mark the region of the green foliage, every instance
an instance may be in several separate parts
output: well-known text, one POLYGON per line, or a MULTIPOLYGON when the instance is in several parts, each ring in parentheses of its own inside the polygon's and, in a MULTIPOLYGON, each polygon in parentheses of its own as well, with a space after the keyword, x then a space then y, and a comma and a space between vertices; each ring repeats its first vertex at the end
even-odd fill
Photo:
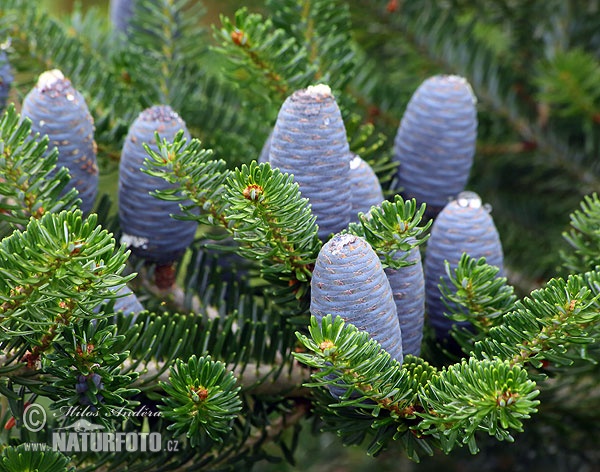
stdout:
POLYGON ((595 342, 596 324, 600 318, 595 285, 599 276, 597 272, 589 272, 582 275, 570 275, 566 281, 562 279, 552 279, 542 289, 534 290, 528 297, 516 302, 513 311, 505 315, 502 324, 489 330, 487 337, 475 343, 473 351, 477 357, 490 358, 500 358, 510 361, 512 365, 529 363, 538 368, 546 361, 558 366, 571 365, 576 358, 587 359, 586 346, 595 342))
POLYGON ((520 367, 512 365, 506 361, 478 361, 472 359, 448 367, 432 380, 426 400, 429 410, 421 414, 423 421, 421 425, 422 429, 433 428, 428 434, 435 434, 440 440, 443 450, 448 452, 459 442, 468 445, 472 453, 478 452, 474 434, 477 430, 482 430, 499 440, 514 441, 508 430, 523 431, 522 419, 529 419, 531 414, 536 412, 539 401, 535 399, 539 393, 534 382, 528 378, 527 371, 520 367))
POLYGON ((386 265, 395 269, 407 265, 405 259, 394 259, 393 255, 397 252, 408 252, 411 248, 424 243, 428 237, 426 233, 432 223, 432 219, 419 227, 425 211, 425 204, 421 204, 419 208, 415 199, 405 201, 400 195, 394 195, 394 202, 384 201, 381 205, 370 210, 369 215, 359 214, 359 223, 352 223, 348 226, 350 232, 366 239, 386 265))
POLYGON ((9 222, 13 228, 25 226, 31 217, 39 218, 46 213, 72 209, 78 201, 76 189, 72 189, 64 195, 60 195, 69 181, 69 173, 65 167, 55 171, 59 151, 55 148, 47 154, 48 140, 47 136, 30 139, 31 123, 27 119, 22 121, 12 104, 0 118, 0 172, 2 176, 0 183, 0 222, 9 222))
POLYGON ((26 346, 34 350, 32 357, 47 349, 56 334, 76 320, 95 317, 93 309, 104 300, 115 296, 111 289, 120 287, 133 276, 121 277, 128 255, 123 246, 117 247, 111 234, 96 225, 97 216, 91 215, 84 222, 80 210, 72 212, 48 213, 40 219, 31 219, 25 231, 16 230, 0 243, 0 299, 3 303, 0 307, 0 342, 2 346, 26 346))
POLYGON ((302 198, 297 184, 293 183, 292 175, 283 174, 277 169, 271 169, 269 164, 258 164, 254 162, 249 166, 243 165, 229 180, 229 205, 226 210, 226 219, 233 224, 233 237, 241 246, 240 254, 246 257, 266 261, 262 271, 266 280, 291 287, 297 299, 306 296, 311 275, 311 270, 321 245, 317 234, 316 217, 311 213, 307 198, 302 198))
POLYGON ((159 406, 165 417, 174 423, 167 428, 178 433, 185 433, 193 448, 206 435, 214 441, 222 442, 231 429, 231 423, 236 417, 241 408, 241 401, 238 395, 239 389, 236 385, 236 380, 233 374, 227 371, 223 363, 211 361, 210 356, 197 358, 193 355, 187 363, 179 359, 171 371, 169 382, 160 383, 167 394, 164 406, 159 406))
POLYGON ((512 310, 517 299, 512 286, 508 285, 506 277, 497 276, 500 268, 486 264, 485 258, 475 259, 464 253, 454 271, 446 261, 446 270, 450 286, 442 278, 440 286, 443 299, 448 309, 447 316, 458 322, 468 321, 475 329, 475 333, 470 329, 461 329, 454 326, 454 336, 462 346, 464 351, 468 352, 474 342, 479 339, 485 338, 492 327, 500 325, 505 314, 512 310))
POLYGON ((203 40, 203 30, 198 26, 204 13, 204 9, 201 3, 188 0, 155 0, 147 3, 133 2, 134 9, 129 29, 135 31, 121 40, 119 53, 125 55, 122 59, 130 77, 133 88, 144 91, 142 98, 144 107, 160 104, 170 105, 175 111, 184 109, 189 96, 193 91, 193 84, 201 70, 201 62, 208 45, 203 40))
POLYGON ((49 450, 33 452, 29 450, 23 445, 17 447, 4 449, 0 455, 0 471, 5 472, 21 472, 25 471, 48 472, 71 472, 75 471, 75 467, 69 465, 70 459, 58 451, 49 450))
POLYGON ((574 211, 571 215, 571 228, 563 233, 563 236, 572 248, 572 251, 565 251, 561 252, 564 263, 569 270, 583 272, 593 269, 600 264, 599 256, 600 252, 600 239, 598 236, 598 229, 600 226, 600 200, 597 194, 593 193, 592 195, 585 196, 580 205, 581 209, 574 211))
MULTIPOLYGON (((52 407, 59 414, 69 410, 69 406, 83 408, 83 404, 89 404, 98 415, 94 419, 109 428, 110 423, 108 419, 116 409, 126 415, 131 413, 137 404, 127 400, 140 390, 128 388, 138 376, 137 372, 121 374, 121 366, 128 356, 130 352, 114 350, 118 343, 123 342, 124 336, 116 336, 116 325, 110 323, 106 317, 93 323, 89 320, 73 325, 72 330, 63 330, 62 339, 53 343, 53 351, 43 358, 42 371, 55 379, 52 384, 40 386, 38 393, 54 400, 52 407), (94 374, 99 375, 102 381, 101 390, 92 382, 87 382, 88 388, 84 394, 88 401, 82 402, 76 388, 79 376, 89 377, 94 374)), ((66 420, 73 421, 67 415, 66 420)))
POLYGON ((149 156, 145 161, 143 170, 146 174, 162 178, 175 186, 169 190, 156 190, 153 195, 164 200, 177 201, 190 200, 194 205, 181 206, 182 211, 186 218, 195 219, 203 224, 228 226, 224 216, 225 199, 223 195, 225 191, 224 185, 229 174, 224 161, 210 159, 212 152, 203 148, 200 140, 192 139, 188 144, 181 130, 170 143, 166 139, 159 141, 157 153, 146 145, 146 150, 149 156))
MULTIPOLYGON (((415 433, 422 450, 431 452, 431 446, 437 444, 447 453, 457 446, 467 443, 472 453, 477 453, 476 431, 484 431, 500 440, 513 440, 509 430, 523 431, 522 421, 537 411, 539 391, 523 367, 499 360, 477 360, 473 358, 437 371, 433 368, 411 356, 405 368, 391 358, 369 335, 344 322, 339 315, 334 321, 329 314, 319 326, 315 318, 311 317, 310 337, 298 335, 300 340, 311 353, 294 355, 299 361, 319 370, 312 374, 313 382, 306 385, 310 387, 332 386, 344 392, 338 401, 329 404, 324 411, 325 417, 353 415, 355 424, 360 416, 365 421, 370 417, 370 428, 376 431, 369 447, 370 453, 377 453, 388 442, 415 433)), ((349 441, 363 442, 366 428, 362 427, 363 436, 355 437, 356 431, 350 434, 339 431, 349 441)), ((416 455, 412 445, 404 440, 406 451, 416 455)), ((345 422, 337 421, 338 428, 345 422)))
POLYGON ((258 14, 245 7, 207 32, 203 3, 186 0, 140 0, 126 42, 88 5, 64 17, 53 16, 31 0, 4 0, 0 9, 0 43, 5 44, 15 77, 10 96, 17 103, 0 118, 0 367, 1 416, 15 418, 15 426, 1 435, 0 470, 65 470, 71 464, 60 452, 26 450, 22 443, 46 438, 26 432, 22 420, 27 403, 48 404, 51 411, 87 402, 104 414, 115 408, 132 413, 139 405, 159 406, 162 419, 123 421, 105 414, 98 420, 109 429, 169 431, 187 447, 179 453, 82 455, 76 459, 78 470, 248 469, 262 458, 274 459, 270 442, 280 447, 277 453, 292 463, 302 419, 315 413, 315 425, 372 455, 398 449, 416 461, 438 450, 456 455, 462 446, 474 453, 491 441, 512 441, 514 433, 564 436, 578 428, 579 439, 597 437, 599 329, 598 219, 600 170, 597 4, 583 0, 476 2, 464 0, 409 2, 267 0, 258 14), (425 332, 423 358, 407 355, 400 366, 368 334, 338 318, 326 317, 320 325, 307 313, 313 265, 321 246, 310 204, 301 194, 293 176, 254 161, 273 125, 280 104, 295 90, 321 82, 331 86, 342 111, 350 148, 373 166, 389 199, 346 230, 365 238, 390 268, 407 264, 393 255, 427 242, 431 222, 423 222, 424 206, 396 197, 395 164, 390 161, 391 143, 407 101, 419 83, 434 73, 456 73, 467 77, 478 98, 478 149, 469 186, 494 206, 494 218, 505 248, 507 279, 481 260, 464 257, 443 290, 456 321, 470 320, 473 329, 454 332, 465 357, 458 362, 425 332), (111 180, 128 127, 144 107, 160 102, 172 105, 187 123, 194 140, 179 135, 149 151, 144 171, 174 184, 173 190, 153 193, 155 197, 182 203, 183 217, 200 222, 196 240, 174 269, 175 286, 160 290, 151 283, 156 268, 131 259, 109 231, 119 234, 108 184, 93 214, 83 218, 74 192, 60 196, 69 178, 65 169, 56 170, 56 151, 46 154, 47 138, 30 136, 30 126, 14 110, 42 71, 59 67, 85 97, 94 118, 99 164, 106 182, 111 180), (114 313, 114 297, 127 282, 148 310, 133 316, 114 313), (556 275, 560 248, 565 273, 556 275))

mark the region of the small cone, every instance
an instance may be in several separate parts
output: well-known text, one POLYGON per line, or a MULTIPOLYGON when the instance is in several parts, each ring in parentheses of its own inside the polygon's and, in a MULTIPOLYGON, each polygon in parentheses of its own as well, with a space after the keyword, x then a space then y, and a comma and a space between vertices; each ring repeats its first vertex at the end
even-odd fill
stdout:
POLYGON ((406 256, 406 261, 414 263, 411 265, 402 267, 398 269, 386 268, 385 273, 391 286, 402 335, 403 355, 409 354, 416 356, 420 356, 423 334, 425 303, 425 281, 419 246, 412 248, 407 254, 400 252, 394 255, 395 260, 406 256))
POLYGON ((378 178, 370 165, 359 156, 355 155, 350 162, 350 184, 351 188, 352 222, 358 222, 358 213, 368 214, 372 206, 380 205, 384 199, 383 192, 378 178))

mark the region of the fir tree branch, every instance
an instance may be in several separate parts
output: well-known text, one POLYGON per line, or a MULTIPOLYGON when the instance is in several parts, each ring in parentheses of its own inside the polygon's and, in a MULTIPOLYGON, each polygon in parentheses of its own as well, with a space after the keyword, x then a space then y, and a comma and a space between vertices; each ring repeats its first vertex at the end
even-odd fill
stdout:
POLYGON ((454 324, 452 334, 462 347, 464 352, 469 352, 476 341, 485 338, 490 329, 501 324, 505 314, 513 310, 517 299, 512 286, 508 285, 506 277, 498 277, 499 267, 487 265, 485 258, 475 259, 464 253, 454 271, 446 261, 446 273, 448 277, 448 283, 442 277, 440 287, 443 300, 448 310, 445 315, 458 322, 468 321, 475 329, 475 333, 471 328, 464 328, 454 324))
POLYGON ((593 269, 600 264, 600 240, 598 228, 600 227, 600 200, 597 194, 593 194, 585 197, 580 205, 581 209, 573 212, 570 216, 570 230, 563 232, 564 239, 568 242, 571 247, 571 252, 561 251, 561 256, 567 269, 572 271, 583 272, 593 269))
POLYGON ((249 13, 246 8, 237 10, 234 21, 222 16, 221 21, 223 26, 219 31, 215 28, 214 35, 221 45, 216 50, 226 57, 233 66, 233 80, 237 82, 244 81, 246 96, 253 95, 255 100, 259 97, 275 104, 281 103, 295 90, 301 88, 314 77, 314 66, 309 65, 308 58, 305 50, 299 47, 295 40, 287 35, 285 31, 274 27, 272 20, 255 13, 249 13))
POLYGON ((410 363, 410 370, 403 368, 384 351, 377 342, 369 338, 369 333, 358 331, 353 325, 346 325, 339 315, 334 321, 328 314, 320 324, 311 316, 310 337, 297 334, 299 339, 310 353, 294 355, 299 361, 319 370, 312 374, 313 381, 308 387, 328 387, 338 399, 324 410, 326 418, 344 413, 336 413, 339 409, 352 408, 356 426, 359 415, 369 416, 371 420, 363 423, 362 428, 381 430, 378 447, 371 445, 376 453, 387 442, 400 436, 391 432, 406 433, 413 431, 422 440, 430 443, 423 450, 438 445, 447 453, 459 444, 468 444, 473 454, 478 450, 474 436, 477 431, 485 431, 500 440, 513 440, 508 430, 522 431, 522 421, 537 411, 538 401, 534 399, 539 393, 534 382, 529 379, 526 371, 519 365, 513 365, 507 361, 470 359, 437 372, 433 369, 424 369, 422 364, 410 363))
POLYGON ((67 168, 56 169, 58 151, 54 148, 51 153, 46 153, 49 138, 36 136, 34 139, 30 139, 31 123, 28 119, 22 120, 12 104, 0 119, 0 194, 0 221, 6 221, 15 227, 24 227, 31 217, 38 218, 50 212, 73 209, 78 202, 76 189, 72 189, 62 197, 61 193, 70 179, 67 168))
POLYGON ((158 153, 146 145, 145 148, 149 156, 144 162, 143 172, 161 178, 174 185, 179 186, 168 190, 153 192, 154 196, 163 200, 178 201, 190 200, 194 205, 185 205, 181 207, 185 219, 193 219, 202 224, 215 225, 227 228, 228 224, 225 218, 224 210, 226 205, 225 195, 225 183, 230 171, 226 169, 224 160, 211 160, 212 151, 204 149, 199 140, 193 139, 188 142, 181 131, 175 137, 172 142, 159 138, 157 133, 158 153))
POLYGON ((393 202, 385 201, 378 207, 372 207, 368 215, 359 214, 359 223, 350 223, 348 232, 365 238, 387 266, 397 269, 408 264, 403 258, 395 259, 394 254, 398 252, 407 252, 414 247, 424 243, 428 238, 427 231, 432 223, 432 219, 420 227, 421 221, 425 212, 425 204, 421 204, 419 208, 415 199, 404 201, 400 195, 396 195, 393 202))
POLYGON ((570 275, 566 281, 562 279, 551 279, 543 289, 532 291, 531 296, 515 303, 515 309, 503 317, 502 324, 490 329, 486 338, 476 342, 473 348, 474 354, 480 358, 503 358, 515 366, 530 363, 537 368, 542 367, 545 360, 559 366, 572 364, 575 359, 586 359, 586 346, 594 342, 598 335, 595 325, 600 319, 597 301, 598 297, 596 285, 599 276, 597 272, 589 272, 582 275, 570 275))
POLYGON ((240 254, 248 258, 264 261, 261 271, 267 281, 290 287, 298 300, 305 296, 308 290, 308 284, 312 275, 312 268, 321 245, 317 234, 316 217, 311 213, 307 199, 302 198, 297 184, 293 183, 293 177, 282 173, 277 169, 272 169, 268 163, 258 164, 254 162, 249 166, 244 165, 233 173, 229 181, 229 196, 230 206, 226 207, 227 220, 231 222, 234 239, 240 243, 240 254))
POLYGON ((201 27, 204 8, 201 2, 192 2, 188 0, 154 0, 149 2, 134 2, 131 23, 127 31, 127 40, 122 41, 123 51, 128 56, 125 61, 129 63, 128 71, 135 88, 146 91, 143 98, 146 107, 157 103, 170 105, 175 110, 181 111, 197 83, 201 62, 207 50, 207 42, 203 40, 204 32, 201 27))
POLYGON ((96 225, 97 217, 93 214, 84 222, 80 210, 74 212, 48 213, 39 220, 31 219, 25 232, 16 231, 0 243, 0 272, 3 276, 0 282, 0 341, 3 346, 26 346, 33 350, 27 358, 31 366, 35 365, 40 353, 48 349, 53 338, 73 321, 94 316, 93 309, 104 301, 118 296, 110 289, 120 287, 135 275, 121 276, 128 254, 122 245, 119 249, 111 235, 96 225))

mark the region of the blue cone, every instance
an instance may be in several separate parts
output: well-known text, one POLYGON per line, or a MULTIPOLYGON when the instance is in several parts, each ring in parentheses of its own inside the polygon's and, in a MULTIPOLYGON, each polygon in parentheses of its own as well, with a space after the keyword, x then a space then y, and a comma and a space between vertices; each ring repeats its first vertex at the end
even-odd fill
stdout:
MULTIPOLYGON (((446 274, 444 261, 448 261, 452 270, 456 268, 463 253, 475 258, 485 257, 488 264, 500 267, 499 276, 503 276, 503 252, 499 235, 488 209, 482 205, 480 197, 474 192, 466 191, 460 193, 456 199, 447 204, 437 217, 433 223, 425 254, 426 307, 430 322, 435 330, 438 339, 446 339, 454 322, 444 314, 448 311, 441 298, 441 292, 439 288, 440 279, 444 280, 447 286, 451 286, 446 274)), ((467 321, 459 324, 465 327, 470 325, 467 321)))
MULTIPOLYGON (((181 215, 180 202, 161 200, 149 194, 156 190, 169 190, 174 186, 159 177, 151 176, 141 171, 145 159, 148 155, 143 145, 145 142, 153 151, 158 151, 154 133, 159 132, 160 139, 171 141, 180 130, 184 130, 186 138, 190 137, 184 122, 168 105, 157 105, 142 111, 130 128, 123 147, 119 170, 119 216, 122 233, 121 241, 129 246, 134 254, 149 261, 161 264, 170 264, 180 258, 194 239, 198 222, 186 220, 175 220, 171 215, 181 215)), ((184 200, 183 205, 192 204, 184 200)))
POLYGON ((476 99, 469 83, 462 77, 451 75, 436 75, 424 81, 414 93, 407 106, 396 135, 393 150, 393 157, 399 164, 397 175, 402 194, 405 199, 415 198, 419 203, 427 203, 428 215, 435 216, 446 204, 452 198, 464 189, 469 177, 475 152, 477 133, 477 120, 476 99))
POLYGON ((49 139, 49 149, 58 148, 57 168, 67 167, 72 178, 63 192, 76 188, 82 201, 81 210, 85 213, 91 212, 98 190, 98 170, 96 156, 97 149, 94 137, 94 123, 84 98, 64 76, 60 70, 54 69, 41 74, 36 85, 24 99, 21 113, 23 118, 27 117, 32 121, 31 130, 32 134, 38 133, 42 136, 47 135, 49 139))

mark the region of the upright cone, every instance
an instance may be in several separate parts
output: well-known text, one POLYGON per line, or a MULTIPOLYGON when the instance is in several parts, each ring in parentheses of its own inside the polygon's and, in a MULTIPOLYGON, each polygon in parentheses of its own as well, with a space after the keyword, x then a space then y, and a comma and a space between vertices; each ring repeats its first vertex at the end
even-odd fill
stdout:
POLYGON ((158 132, 160 139, 172 140, 180 130, 184 130, 186 136, 189 140, 189 133, 183 120, 167 105, 157 105, 143 111, 130 127, 122 152, 119 171, 119 216, 122 232, 122 242, 126 243, 137 256, 161 264, 169 264, 175 261, 182 255, 193 240, 197 226, 195 221, 176 220, 169 215, 181 213, 178 202, 160 200, 149 193, 154 191, 172 189, 173 185, 158 177, 151 176, 141 171, 145 159, 148 155, 143 145, 147 144, 154 152, 158 150, 154 132, 158 132))
POLYGON ((351 218, 351 189, 349 183, 349 164, 351 157, 345 129, 341 113, 328 85, 316 85, 294 92, 282 105, 272 134, 268 159, 272 167, 278 168, 284 173, 293 174, 295 180, 299 185, 302 196, 309 199, 313 213, 317 218, 319 239, 325 240, 333 233, 337 233, 346 228, 351 218))
POLYGON ((425 286, 424 273, 419 247, 413 247, 408 253, 397 252, 394 256, 395 260, 405 256, 407 261, 413 264, 396 269, 386 268, 385 272, 391 287, 402 334, 403 354, 410 354, 414 356, 420 356, 423 335, 425 304, 425 286))
POLYGON ((380 205, 384 199, 383 192, 378 178, 370 165, 356 154, 350 162, 350 177, 351 195, 352 213, 351 222, 358 222, 358 213, 363 213, 368 214, 372 206, 380 205))
MULTIPOLYGON (((456 268, 463 253, 475 258, 485 257, 488 264, 496 266, 500 268, 499 276, 503 274, 503 252, 498 232, 488 210, 483 206, 480 197, 474 192, 466 191, 460 193, 457 198, 446 205, 433 223, 425 254, 426 305, 429 318, 439 340, 446 338, 454 322, 444 314, 448 311, 442 300, 439 286, 441 278, 450 286, 444 262, 448 261, 452 270, 456 268)), ((469 326, 467 322, 462 326, 469 326)))
POLYGON ((96 144, 94 138, 94 127, 93 120, 84 98, 64 76, 60 70, 54 69, 41 74, 36 85, 24 99, 21 114, 31 120, 31 134, 47 135, 49 139, 49 149, 58 148, 57 168, 67 167, 72 178, 63 192, 76 188, 82 201, 81 208, 84 213, 88 213, 92 208, 97 194, 98 184, 98 170, 96 158, 96 144))
POLYGON ((390 285, 382 268, 380 260, 369 244, 363 238, 349 234, 343 234, 335 236, 323 246, 317 258, 311 282, 311 301, 310 310, 319 322, 329 313, 334 317, 339 315, 362 331, 368 332, 371 338, 379 342, 391 357, 403 363, 402 336, 390 285))
POLYGON ((410 99, 395 138, 393 156, 400 164, 397 173, 398 181, 405 199, 415 198, 419 203, 426 203, 429 216, 435 216, 449 200, 463 190, 468 180, 474 157, 477 133, 476 99, 469 83, 462 77, 451 75, 436 75, 424 81, 410 99))

